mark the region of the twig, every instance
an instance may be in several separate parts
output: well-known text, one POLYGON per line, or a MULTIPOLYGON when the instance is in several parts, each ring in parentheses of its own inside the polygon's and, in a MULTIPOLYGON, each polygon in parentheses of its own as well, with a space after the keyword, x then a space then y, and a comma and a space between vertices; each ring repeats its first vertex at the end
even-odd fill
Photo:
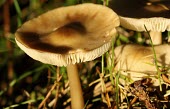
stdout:
MULTIPOLYGON (((6 1, 5 2, 3 8, 3 15, 4 19, 3 17, 4 21, 4 35, 7 40, 6 39, 6 44, 8 51, 8 65, 7 63, 8 67, 8 71, 7 73, 9 82, 11 82, 12 78, 13 80, 13 74, 14 76, 13 71, 14 73, 13 68, 13 62, 12 58, 13 50, 11 42, 7 39, 9 39, 10 31, 10 11, 9 13, 10 9, 9 11, 10 3, 12 1, 8 0, 6 1)), ((11 95, 13 90, 12 86, 11 88, 8 89, 8 94, 11 95)))
POLYGON ((107 103, 108 108, 112 108, 111 107, 110 99, 108 93, 106 89, 106 86, 104 80, 104 76, 102 72, 101 74, 98 68, 96 68, 96 70, 100 77, 101 83, 102 95, 104 99, 105 97, 105 99, 107 103))
MULTIPOLYGON (((60 85, 56 86, 56 91, 55 102, 53 106, 53 109, 56 109, 56 105, 58 100, 59 93, 59 89, 60 85)), ((59 67, 57 67, 56 71, 57 69, 56 73, 57 71, 57 76, 56 80, 58 81, 58 78, 60 78, 59 67)))
MULTIPOLYGON (((25 96, 26 94, 28 101, 30 99, 30 95, 28 91, 24 90, 25 96)), ((32 102, 28 103, 27 109, 32 109, 31 106, 32 103, 30 103, 32 102)))
POLYGON ((143 80, 139 80, 134 82, 131 86, 131 93, 137 97, 140 101, 144 102, 146 108, 149 109, 157 109, 152 102, 151 102, 148 94, 145 87, 144 86, 148 84, 150 84, 150 80, 144 79, 143 80))
POLYGON ((130 102, 129 106, 128 104, 128 109, 131 109, 133 104, 137 101, 138 98, 136 97, 134 97, 130 102))
POLYGON ((60 81, 62 77, 63 76, 60 76, 57 82, 54 83, 54 84, 44 99, 40 104, 38 108, 39 109, 43 108, 42 107, 45 103, 51 94, 52 92, 58 84, 58 81, 60 81))

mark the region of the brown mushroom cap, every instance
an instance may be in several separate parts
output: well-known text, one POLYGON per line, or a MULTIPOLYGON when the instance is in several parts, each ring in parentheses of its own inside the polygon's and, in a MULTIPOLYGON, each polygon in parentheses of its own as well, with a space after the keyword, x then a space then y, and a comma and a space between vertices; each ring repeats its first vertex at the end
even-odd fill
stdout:
POLYGON ((125 27, 125 28, 137 31, 146 31, 146 28, 145 30, 144 25, 146 26, 147 30, 152 31, 157 31, 162 32, 166 30, 170 31, 170 1, 168 0, 156 1, 158 0, 115 0, 111 3, 110 7, 119 15, 120 15, 120 20, 121 26, 125 27))
POLYGON ((119 26, 119 19, 116 13, 115 13, 110 9, 101 5, 92 4, 87 2, 86 4, 82 4, 73 6, 63 7, 52 10, 44 14, 25 23, 17 30, 15 34, 17 43, 20 48, 27 54, 34 59, 40 61, 44 63, 61 66, 69 64, 74 64, 79 62, 83 62, 92 60, 100 56, 104 53, 109 49, 112 37, 115 37, 116 33, 115 27, 119 26))

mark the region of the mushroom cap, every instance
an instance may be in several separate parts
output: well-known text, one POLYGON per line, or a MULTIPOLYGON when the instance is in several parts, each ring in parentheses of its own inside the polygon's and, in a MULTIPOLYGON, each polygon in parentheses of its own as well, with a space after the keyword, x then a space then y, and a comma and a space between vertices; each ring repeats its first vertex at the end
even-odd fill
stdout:
POLYGON ((120 16, 120 18, 121 26, 131 30, 138 31, 146 31, 147 28, 148 31, 152 31, 163 32, 167 30, 168 31, 170 31, 170 19, 160 17, 144 18, 139 19, 135 18, 129 18, 120 16), (144 26, 144 24, 146 26, 146 30, 144 26))
POLYGON ((65 66, 69 64, 73 64, 92 60, 100 56, 108 50, 111 44, 112 38, 116 37, 116 31, 115 27, 119 26, 120 22, 119 23, 119 18, 116 13, 114 13, 110 8, 100 5, 88 3, 84 4, 81 4, 73 6, 63 7, 58 8, 50 11, 43 14, 38 17, 26 22, 17 30, 15 34, 16 38, 16 42, 21 49, 28 55, 34 59, 40 61, 44 63, 60 66, 65 66))
MULTIPOLYGON (((126 71, 131 71, 144 73, 151 74, 157 74, 157 70, 155 66, 154 55, 152 48, 153 47, 148 46, 144 46, 133 44, 129 44, 127 45, 123 45, 116 47, 114 53, 115 53, 115 57, 116 69, 122 69, 126 71)), ((170 45, 166 44, 164 44, 155 46, 154 47, 157 59, 158 65, 161 66, 169 66, 170 64, 170 53, 169 48, 170 50, 170 45)))
MULTIPOLYGON (((122 45, 115 48, 114 51, 115 70, 120 71, 121 74, 126 76, 135 81, 143 78, 150 77, 155 81, 154 86, 159 85, 158 79, 156 78, 155 78, 158 74, 155 65, 154 53, 153 52, 152 47, 148 47, 134 44, 130 44, 126 45, 122 45)), ((164 44, 155 46, 154 47, 157 59, 157 61, 160 71, 161 71, 166 68, 169 68, 170 64, 170 53, 169 48, 170 50, 170 45, 166 44, 164 44)), ((110 64, 112 60, 112 51, 110 51, 110 54, 108 58, 108 63, 110 64)))
POLYGON ((147 30, 151 31, 155 31, 162 32, 166 30, 170 31, 170 1, 168 0, 161 0, 163 1, 155 0, 116 0, 111 3, 110 7, 120 16, 120 20, 121 26, 125 27, 125 28, 137 31, 146 31, 146 28, 145 30, 144 25, 146 26, 147 30))

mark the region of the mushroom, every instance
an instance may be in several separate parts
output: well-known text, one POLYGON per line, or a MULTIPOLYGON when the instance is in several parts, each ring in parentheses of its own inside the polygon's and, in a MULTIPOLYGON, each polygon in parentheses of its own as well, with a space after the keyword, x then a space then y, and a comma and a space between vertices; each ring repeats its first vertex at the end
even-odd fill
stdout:
POLYGON ((166 0, 161 1, 159 0, 114 0, 111 4, 110 2, 110 6, 120 17, 120 25, 125 28, 137 31, 146 31, 145 26, 144 28, 144 24, 149 32, 150 30, 150 35, 153 43, 154 45, 158 45, 162 43, 162 36, 161 32, 168 31, 170 31, 170 1, 166 0))
MULTIPOLYGON (((128 77, 134 81, 139 80, 142 78, 147 77, 151 77, 154 81, 153 85, 158 86, 159 84, 158 80, 156 78, 157 74, 157 70, 155 65, 155 61, 154 54, 152 48, 153 47, 149 47, 133 44, 129 44, 127 45, 122 45, 115 48, 114 52, 115 70, 120 71, 122 75, 124 75, 128 77)), ((166 44, 162 44, 164 45, 157 45, 154 47, 157 59, 158 64, 160 71, 161 71, 170 66, 170 45, 166 44)), ((108 62, 110 63, 112 59, 112 51, 110 51, 110 56, 109 54, 108 62)), ((124 83, 125 85, 125 81, 120 81, 124 83)))
POLYGON ((74 6, 62 7, 52 10, 43 14, 38 17, 26 22, 16 31, 15 35, 15 39, 18 46, 28 55, 34 59, 44 63, 59 66, 67 66, 68 79, 69 79, 71 95, 71 105, 73 109, 81 109, 84 107, 84 103, 81 86, 77 69, 76 64, 77 63, 93 60, 98 57, 105 53, 109 48, 111 44, 112 39, 116 37, 116 31, 115 27, 119 26, 119 19, 116 13, 113 12, 110 8, 100 5, 89 3, 75 5, 74 6))

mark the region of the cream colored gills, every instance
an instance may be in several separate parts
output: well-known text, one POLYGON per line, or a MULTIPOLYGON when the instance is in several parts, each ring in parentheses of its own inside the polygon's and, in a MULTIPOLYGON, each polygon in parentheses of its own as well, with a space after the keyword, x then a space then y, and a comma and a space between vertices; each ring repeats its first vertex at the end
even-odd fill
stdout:
MULTIPOLYGON (((126 71, 132 71, 137 72, 150 73, 155 72, 156 74, 156 70, 154 56, 152 49, 152 47, 146 47, 138 45, 123 45, 115 48, 115 53, 116 69, 120 69, 126 71)), ((170 52, 169 54, 170 45, 166 44, 163 45, 155 46, 155 50, 157 58, 158 65, 163 66, 167 65, 166 66, 170 65, 170 52)))
MULTIPOLYGON (((147 27, 147 29, 150 33, 151 38, 154 45, 158 45, 162 44, 162 32, 166 31, 170 31, 170 1, 166 0, 161 1, 147 0, 112 0, 114 1, 109 4, 112 9, 119 15, 120 19, 120 25, 125 28, 128 29, 141 32, 146 30, 147 27), (145 27, 143 26, 146 26, 146 28, 145 27)), ((169 38, 168 41, 170 40, 169 38)))

